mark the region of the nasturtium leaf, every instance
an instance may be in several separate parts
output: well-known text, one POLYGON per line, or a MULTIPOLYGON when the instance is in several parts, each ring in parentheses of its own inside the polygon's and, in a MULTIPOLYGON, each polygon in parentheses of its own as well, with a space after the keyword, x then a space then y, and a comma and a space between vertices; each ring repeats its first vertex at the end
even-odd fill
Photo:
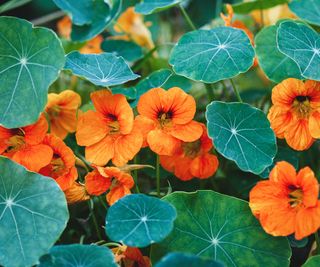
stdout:
POLYGON ((312 24, 320 26, 320 0, 292 0, 289 4, 289 6, 290 10, 294 13, 300 18, 312 24))
POLYGON ((239 3, 232 5, 234 12, 240 14, 247 14, 254 10, 256 10, 267 9, 278 5, 287 3, 289 1, 287 0, 251 0, 247 1, 239 3))
POLYGON ((320 255, 315 256, 311 257, 310 257, 302 267, 319 267, 320 265, 320 255))
POLYGON ((279 84, 283 79, 292 78, 303 79, 301 75, 300 70, 297 64, 290 58, 279 51, 277 44, 277 26, 273 25, 265 28, 258 33, 255 38, 256 53, 259 63, 259 65, 269 79, 279 84))
POLYGON ((59 267, 63 266, 74 267, 86 266, 99 267, 117 267, 114 256, 111 250, 106 247, 101 247, 94 245, 83 245, 76 244, 72 245, 60 245, 52 247, 49 254, 44 256, 40 260, 40 265, 37 267, 59 267))
POLYGON ((277 151, 276 138, 274 133, 270 127, 270 124, 265 114, 260 110, 244 103, 227 103, 215 101, 207 106, 206 115, 208 126, 208 133, 211 139, 213 140, 216 150, 225 157, 235 162, 241 170, 251 172, 255 174, 259 174, 267 167, 271 165, 275 156, 277 151))
POLYGON ((181 253, 173 252, 174 253, 170 253, 161 259, 155 266, 156 267, 186 267, 184 266, 191 267, 199 267, 203 266, 208 267, 223 267, 225 266, 221 263, 216 261, 203 259, 200 257, 190 254, 181 253))
POLYGON ((277 33, 277 41, 279 50, 287 56, 294 60, 298 66, 303 77, 314 80, 320 80, 320 35, 307 25, 301 23, 297 23, 290 21, 287 21, 280 23, 277 33))
POLYGON ((107 5, 105 0, 96 0, 92 2, 92 11, 93 15, 91 24, 81 25, 83 26, 74 25, 72 26, 71 39, 74 41, 85 41, 89 40, 93 38, 99 34, 117 17, 121 10, 122 0, 116 0, 112 1, 112 5, 107 5))
POLYGON ((192 193, 178 192, 170 194, 162 199, 173 205, 177 211, 177 218, 174 224, 174 229, 166 239, 160 243, 152 245, 152 259, 154 263, 165 254, 171 252, 177 252, 190 253, 205 259, 217 260, 228 266, 236 266, 240 267, 245 266, 289 266, 289 259, 291 255, 291 251, 287 239, 282 237, 277 238, 267 234, 261 227, 259 222, 253 216, 247 202, 239 199, 211 191, 200 191, 192 193))
POLYGON ((122 56, 125 60, 129 62, 133 62, 143 57, 143 52, 141 47, 133 42, 121 40, 109 40, 107 39, 101 44, 101 48, 106 52, 113 53, 118 56, 122 56))
POLYGON ((56 241, 66 226, 69 216, 65 197, 58 185, 53 179, 28 171, 20 165, 13 162, 9 159, 4 157, 0 157, 0 241, 0 265, 7 266, 31 266, 35 264, 41 256, 47 252, 56 241))
POLYGON ((170 233, 173 228, 173 223, 176 217, 176 211, 172 205, 159 199, 141 194, 133 194, 122 198, 109 208, 106 219, 106 233, 111 240, 117 241, 129 246, 140 247, 144 247, 156 242, 160 242, 170 233))
POLYGON ((142 0, 140 4, 139 2, 135 7, 135 11, 138 13, 144 14, 145 15, 154 13, 159 12, 174 6, 184 1, 185 0, 142 0))
POLYGON ((127 97, 128 100, 134 100, 136 97, 136 91, 135 87, 123 87, 119 86, 117 87, 113 87, 112 89, 112 93, 115 94, 122 94, 127 97))
POLYGON ((64 53, 61 43, 54 32, 48 29, 39 27, 33 28, 32 24, 25 20, 11 17, 0 17, 0 96, 0 124, 8 128, 16 128, 34 123, 38 118, 40 114, 43 110, 47 100, 48 87, 58 76, 59 72, 63 67, 65 62, 64 53))
POLYGON ((139 77, 139 75, 134 74, 122 57, 117 57, 111 53, 91 54, 81 54, 75 51, 68 54, 67 57, 65 68, 71 70, 73 74, 85 78, 91 82, 96 85, 103 86, 110 86, 119 85, 135 79, 139 77))
POLYGON ((219 81, 224 79, 231 78, 241 73, 245 72, 252 66, 254 59, 254 51, 249 39, 244 31, 230 27, 218 27, 211 30, 197 30, 183 35, 174 48, 170 57, 170 63, 177 74, 182 75, 193 80, 211 83, 219 81))

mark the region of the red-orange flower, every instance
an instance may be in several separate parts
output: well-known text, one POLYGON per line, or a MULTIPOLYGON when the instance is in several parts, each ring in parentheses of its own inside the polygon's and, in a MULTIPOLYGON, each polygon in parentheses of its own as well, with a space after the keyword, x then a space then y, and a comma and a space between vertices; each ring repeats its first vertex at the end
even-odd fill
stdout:
POLYGON ((126 195, 131 193, 130 189, 134 186, 134 181, 131 175, 127 173, 122 171, 118 168, 114 167, 104 167, 94 166, 94 170, 86 175, 85 180, 85 184, 87 192, 91 195, 100 195, 104 193, 108 190, 110 190, 106 196, 108 204, 111 205, 115 203, 119 199, 126 195))
POLYGON ((24 166, 28 169, 36 172, 43 167, 50 163, 53 153, 52 149, 47 145, 41 143, 44 138, 48 129, 48 124, 44 116, 42 114, 38 121, 31 125, 19 128, 9 129, 0 126, 0 154, 8 157, 20 164, 24 166))
POLYGON ((128 267, 149 267, 151 266, 151 262, 149 258, 147 256, 143 256, 143 255, 139 249, 134 247, 128 247, 124 245, 112 249, 113 254, 114 252, 116 262, 121 264, 121 266, 128 267))
POLYGON ((67 201, 68 204, 73 204, 84 201, 91 199, 87 192, 84 185, 81 184, 77 182, 74 182, 71 187, 64 191, 67 201))
POLYGON ((75 132, 77 125, 77 111, 81 103, 81 99, 79 95, 73 91, 69 90, 65 90, 59 94, 51 93, 48 96, 48 102, 45 109, 49 119, 50 123, 50 132, 55 135, 63 139, 70 133, 75 132))
POLYGON ((303 168, 297 173, 292 165, 283 161, 276 164, 270 174, 269 180, 259 182, 250 192, 250 207, 254 215, 259 219, 262 226, 267 233, 276 236, 287 236, 294 233, 297 241, 317 231, 320 226, 320 207, 318 198, 319 190, 318 182, 314 175, 313 171, 308 167, 303 168))
POLYGON ((67 146, 65 144, 61 139, 51 134, 47 134, 43 140, 43 144, 47 145, 52 148, 53 152, 53 156, 49 164, 40 169, 39 173, 46 176, 52 177, 59 185, 63 191, 67 190, 71 187, 78 176, 77 170, 75 166, 75 157, 72 150, 67 146))
POLYGON ((201 124, 203 129, 203 133, 201 137, 197 140, 192 142, 182 142, 179 150, 172 156, 160 156, 160 162, 163 168, 169 171, 174 173, 176 177, 184 181, 192 179, 194 177, 202 179, 208 178, 214 175, 217 169, 219 164, 218 160, 216 156, 209 153, 213 146, 212 141, 207 134, 207 130, 205 125, 201 124))
POLYGON ((82 146, 86 146, 85 152, 86 158, 89 162, 102 166, 108 163, 112 158, 112 162, 117 166, 121 166, 125 164, 135 156, 139 151, 142 145, 143 139, 142 135, 135 125, 133 112, 124 95, 118 94, 112 95, 110 91, 106 90, 101 90, 91 94, 91 98, 96 111, 91 110, 84 113, 79 117, 78 127, 77 129, 76 136, 78 144, 82 146))
POLYGON ((270 110, 268 116, 272 128, 275 132, 278 138, 285 138, 289 146, 296 150, 304 150, 309 148, 313 143, 315 138, 320 138, 320 82, 312 81, 308 81, 304 82, 300 80, 292 78, 290 78, 283 81, 272 89, 272 101, 273 105, 270 110))
POLYGON ((145 145, 148 144, 151 150, 160 155, 173 155, 180 147, 182 142, 193 142, 201 137, 203 130, 201 124, 193 120, 196 110, 196 104, 194 98, 179 88, 175 87, 167 91, 161 88, 155 88, 142 95, 140 99, 137 107, 140 114, 136 119, 139 126, 145 137, 145 145))

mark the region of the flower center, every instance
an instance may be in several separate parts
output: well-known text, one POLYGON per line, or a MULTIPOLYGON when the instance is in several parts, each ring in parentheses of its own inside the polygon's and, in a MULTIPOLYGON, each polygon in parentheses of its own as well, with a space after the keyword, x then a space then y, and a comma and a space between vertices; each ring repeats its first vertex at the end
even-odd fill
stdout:
POLYGON ((310 98, 307 96, 297 96, 294 101, 293 104, 293 108, 298 116, 301 118, 305 118, 309 116, 310 113, 312 108, 311 109, 310 102, 310 98))
POLYGON ((158 120, 160 124, 161 128, 162 128, 170 123, 173 116, 172 112, 170 111, 166 112, 159 112, 158 115, 158 120))
POLYGON ((115 134, 119 132, 120 130, 120 125, 118 121, 116 116, 112 114, 108 114, 107 117, 108 120, 109 134, 115 134))
POLYGON ((288 188, 292 191, 289 194, 289 203, 291 207, 296 207, 302 204, 303 202, 303 192, 301 188, 297 188, 293 186, 288 188))
POLYGON ((199 154, 201 147, 201 141, 199 140, 197 140, 193 142, 186 142, 182 144, 182 147, 185 155, 188 157, 194 158, 195 157, 199 154))
POLYGON ((52 171, 54 178, 57 177, 58 177, 64 174, 66 170, 65 171, 65 166, 63 161, 59 155, 55 154, 52 159, 51 162, 52 171))
POLYGON ((16 128, 18 129, 13 129, 11 130, 13 135, 14 136, 10 137, 8 143, 9 143, 9 147, 7 150, 7 152, 12 151, 16 151, 20 149, 25 143, 24 136, 25 138, 25 133, 23 129, 21 128, 16 128))
POLYGON ((61 110, 61 109, 60 107, 56 105, 57 106, 54 106, 49 109, 47 113, 48 113, 49 117, 53 118, 58 117, 61 110))

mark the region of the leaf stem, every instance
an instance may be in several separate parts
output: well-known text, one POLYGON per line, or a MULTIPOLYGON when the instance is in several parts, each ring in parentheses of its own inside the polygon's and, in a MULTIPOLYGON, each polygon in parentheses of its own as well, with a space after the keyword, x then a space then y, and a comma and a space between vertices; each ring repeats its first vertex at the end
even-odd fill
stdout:
POLYGON ((234 81, 231 79, 230 78, 230 82, 234 91, 235 94, 238 100, 238 102, 244 103, 243 102, 241 98, 240 94, 236 86, 235 85, 234 81))
POLYGON ((320 240, 319 235, 317 230, 314 234, 315 235, 316 247, 316 254, 319 255, 320 255, 320 240))
MULTIPOLYGON (((140 190, 138 184, 138 171, 136 168, 133 172, 133 176, 135 184, 135 188, 137 193, 140 193, 140 190)), ((137 154, 134 158, 134 164, 138 164, 138 156, 137 154)))
POLYGON ((51 13, 42 17, 32 20, 31 23, 35 25, 40 25, 45 24, 49 22, 64 16, 65 14, 65 12, 61 11, 57 11, 52 13, 51 13))
POLYGON ((94 205, 92 201, 92 199, 90 199, 90 202, 88 202, 90 213, 90 215, 92 218, 96 232, 97 236, 99 240, 102 240, 102 236, 100 232, 96 217, 94 211, 94 205))
POLYGON ((156 155, 156 175, 157 191, 157 196, 160 197, 160 159, 159 155, 156 155))
POLYGON ((206 84, 205 82, 205 86, 207 93, 208 99, 210 103, 214 100, 215 97, 214 96, 213 90, 214 90, 211 85, 212 84, 206 84))
POLYGON ((182 5, 180 3, 179 7, 182 13, 182 14, 184 17, 189 26, 192 30, 197 30, 197 29, 191 19, 186 11, 182 5))

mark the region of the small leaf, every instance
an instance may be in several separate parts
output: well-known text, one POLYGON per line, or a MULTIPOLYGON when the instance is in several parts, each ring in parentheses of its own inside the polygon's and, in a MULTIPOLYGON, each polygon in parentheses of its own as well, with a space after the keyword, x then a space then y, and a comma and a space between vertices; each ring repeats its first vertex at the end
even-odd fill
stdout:
POLYGON ((300 23, 296 23, 291 21, 285 21, 280 24, 278 28, 277 35, 277 41, 279 50, 284 54, 289 57, 296 62, 298 66, 303 77, 314 80, 320 80, 320 37, 318 33, 308 26, 300 23))
POLYGON ((31 266, 37 263, 39 257, 48 252, 49 248, 55 243, 66 226, 69 216, 65 197, 58 185, 53 179, 28 171, 23 167, 4 157, 0 157, 0 238, 0 265, 7 266, 31 266))
POLYGON ((101 247, 94 245, 83 245, 75 244, 73 245, 61 245, 55 246, 50 249, 50 254, 43 256, 40 260, 40 265, 37 267, 59 267, 63 266, 76 267, 82 266, 105 267, 116 267, 118 266, 115 261, 114 256, 110 249, 106 247, 101 247))
POLYGON ((31 124, 35 122, 43 110, 47 100, 48 88, 52 82, 56 80, 65 62, 63 49, 61 43, 54 32, 48 29, 39 27, 33 28, 33 25, 25 20, 11 17, 1 17, 0 20, 0 86, 0 124, 8 128, 16 128, 31 124))
POLYGON ((178 4, 186 0, 156 0, 158 1, 152 0, 142 0, 142 2, 137 4, 135 7, 135 11, 138 13, 140 13, 146 15, 151 14, 165 10, 178 4))
POLYGON ((289 6, 290 10, 294 13, 300 18, 310 23, 315 25, 320 26, 320 0, 310 0, 306 1, 300 0, 292 0, 289 4, 289 6))
POLYGON ((106 52, 111 52, 115 54, 116 56, 120 56, 124 58, 125 60, 129 62, 133 62, 143 57, 143 52, 141 47, 136 44, 132 42, 121 40, 106 40, 102 43, 101 48, 106 52))
POLYGON ((155 242, 159 242, 165 238, 170 233, 173 228, 173 222, 176 217, 176 212, 173 206, 159 199, 141 194, 134 194, 122 198, 109 208, 106 219, 106 232, 111 240, 120 242, 128 246, 141 247, 147 246, 155 242))
POLYGON ((155 266, 156 267, 181 267, 185 266, 192 267, 199 267, 203 266, 208 267, 224 267, 224 265, 219 262, 210 260, 205 260, 197 256, 191 254, 177 253, 169 253, 169 254, 162 258, 155 266))
POLYGON ((184 35, 179 41, 172 51, 170 58, 170 63, 176 73, 191 79, 208 83, 216 82, 224 79, 231 78, 241 73, 245 72, 252 66, 254 59, 254 52, 249 39, 245 32, 241 30, 229 27, 218 27, 211 30, 200 30, 191 32, 184 35))
POLYGON ((270 80, 279 83, 283 80, 288 78, 292 78, 302 79, 299 67, 293 60, 285 55, 279 51, 276 40, 277 32, 277 27, 276 25, 267 27, 262 30, 256 35, 255 40, 256 52, 259 63, 259 65, 270 80))
POLYGON ((173 205, 177 211, 177 218, 174 224, 174 229, 167 238, 160 243, 152 246, 151 257, 154 262, 167 253, 172 252, 178 252, 189 253, 200 257, 204 259, 220 261, 226 266, 236 266, 240 267, 255 266, 289 266, 289 259, 291 255, 291 251, 287 239, 282 237, 276 238, 270 235, 266 234, 252 214, 247 202, 236 198, 224 195, 211 191, 199 191, 191 193, 179 192, 172 193, 162 199, 173 205))
POLYGON ((268 9, 275 6, 287 3, 289 1, 287 0, 248 0, 250 1, 243 2, 236 4, 232 5, 234 12, 240 14, 247 14, 254 10, 268 9))
POLYGON ((320 265, 320 255, 315 256, 311 257, 310 257, 302 267, 319 267, 320 265))
POLYGON ((276 154, 277 150, 275 134, 270 127, 270 124, 266 116, 262 111, 247 104, 241 103, 226 103, 215 101, 207 106, 206 116, 208 123, 208 134, 213 140, 216 150, 225 157, 235 162, 242 171, 249 171, 255 174, 259 174, 267 167, 271 165, 276 154))
POLYGON ((122 57, 117 57, 111 53, 93 54, 81 54, 76 51, 68 54, 65 69, 69 69, 76 75, 85 78, 91 82, 96 85, 103 86, 110 86, 123 84, 128 81, 136 79, 140 76, 133 73, 130 68, 127 64, 122 57))

